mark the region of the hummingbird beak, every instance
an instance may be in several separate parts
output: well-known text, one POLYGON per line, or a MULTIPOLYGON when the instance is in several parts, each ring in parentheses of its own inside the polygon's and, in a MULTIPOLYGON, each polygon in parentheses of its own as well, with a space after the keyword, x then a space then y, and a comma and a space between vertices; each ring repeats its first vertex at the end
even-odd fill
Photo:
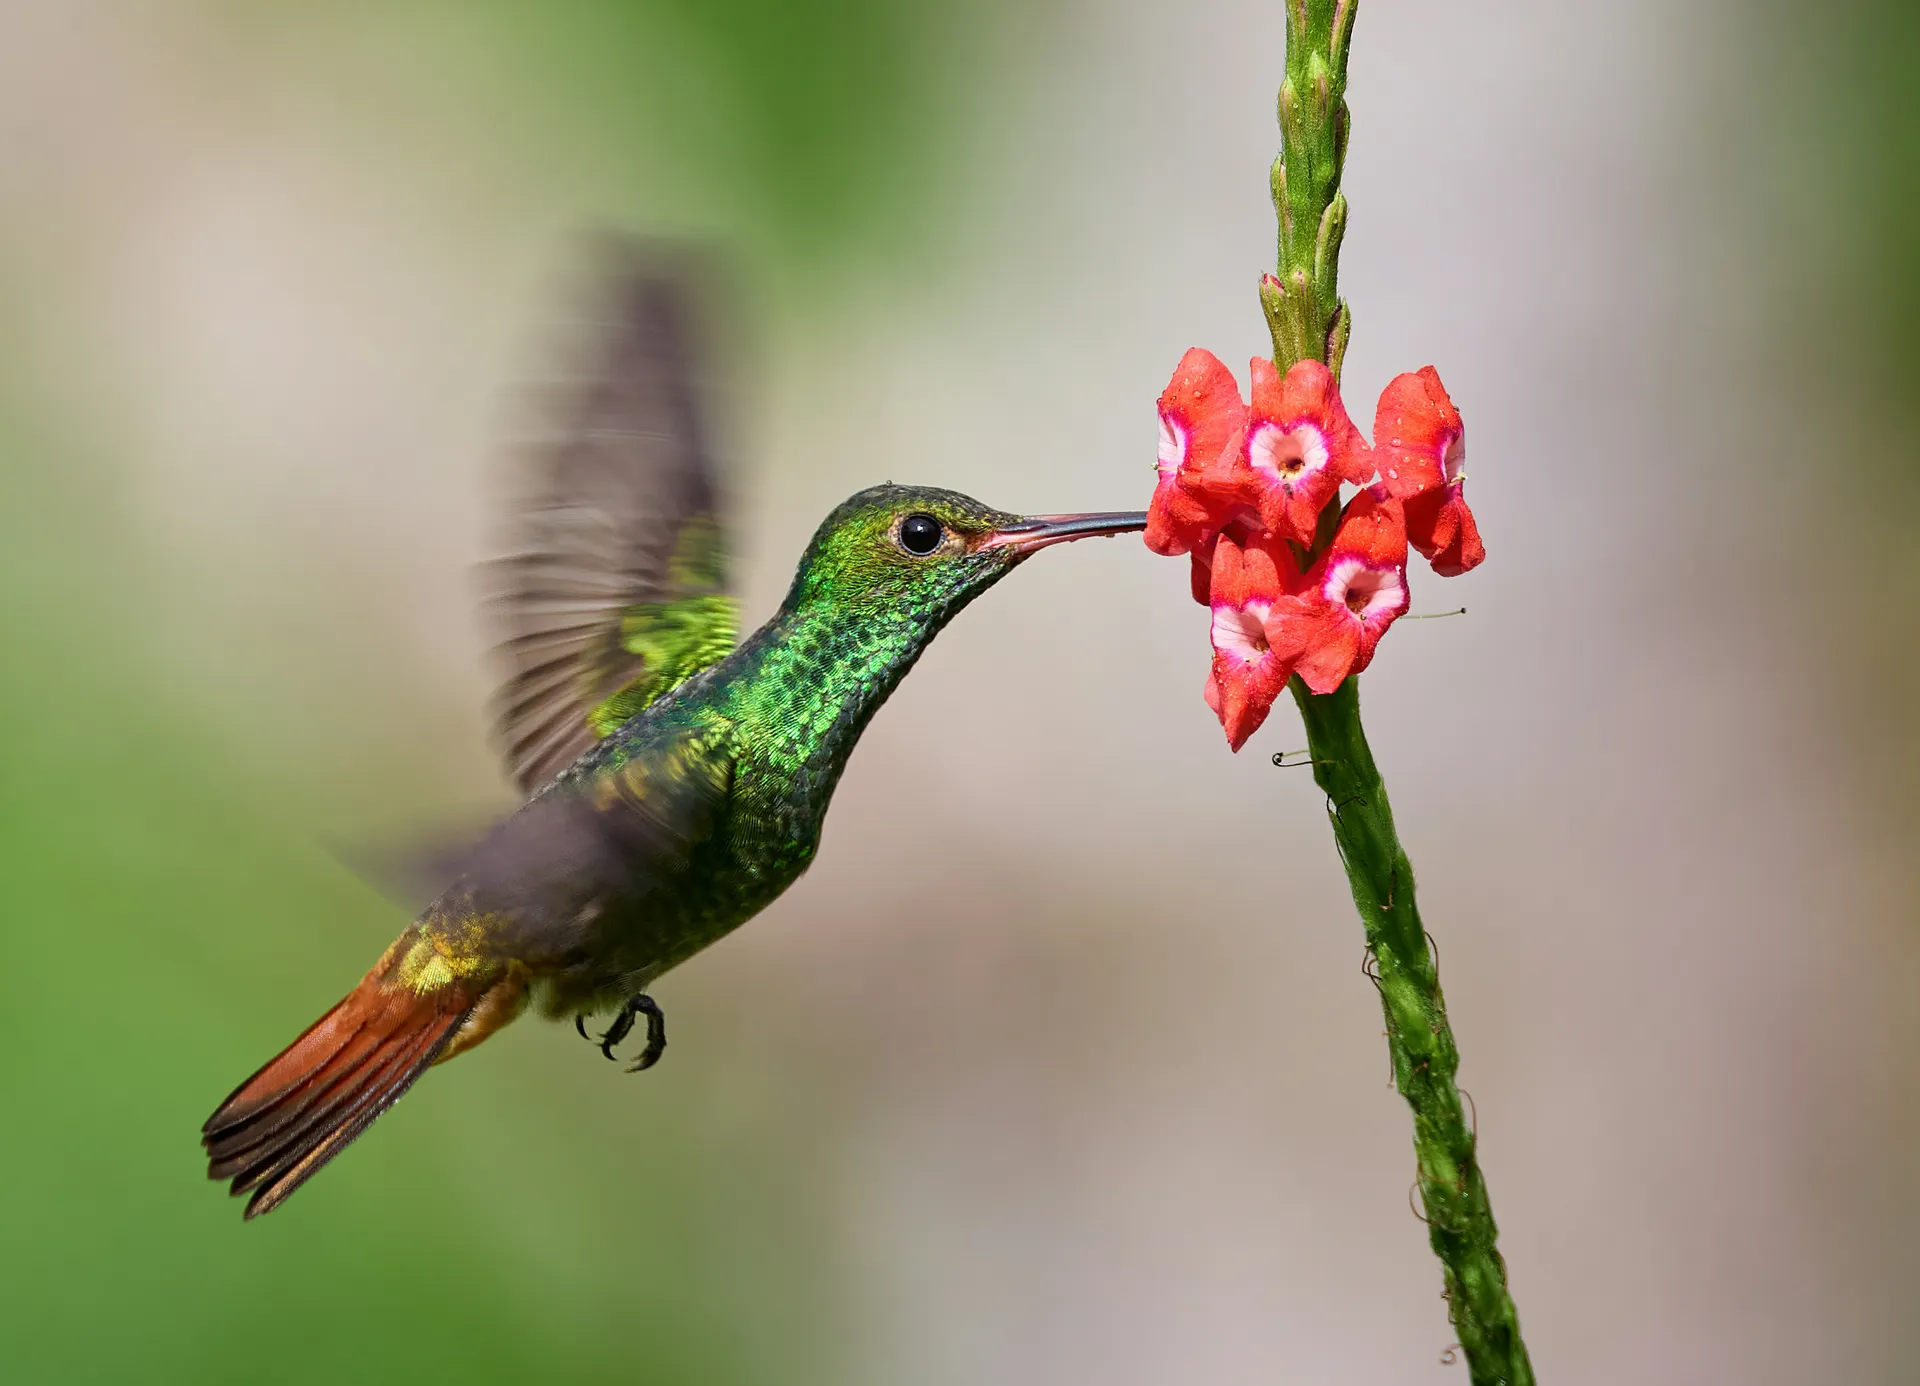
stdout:
POLYGON ((1026 518, 992 533, 977 546, 981 549, 1007 548, 1022 557, 1046 547, 1087 537, 1106 536, 1142 530, 1147 526, 1146 512, 1103 512, 1086 514, 1037 516, 1026 518))

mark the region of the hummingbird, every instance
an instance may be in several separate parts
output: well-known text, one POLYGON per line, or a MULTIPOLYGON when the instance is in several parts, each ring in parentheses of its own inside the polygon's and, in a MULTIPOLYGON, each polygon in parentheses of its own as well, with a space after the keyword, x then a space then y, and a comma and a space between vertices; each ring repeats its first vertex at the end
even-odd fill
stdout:
POLYGON ((613 1012, 597 1043, 608 1059, 643 1019, 646 1039, 632 1070, 649 1068, 665 1051, 665 1016, 648 991, 660 977, 772 904, 814 861, 832 793, 865 727, 937 634, 968 604, 1044 547, 1145 528, 1144 512, 1017 516, 946 489, 884 483, 852 495, 819 524, 779 610, 743 641, 727 568, 690 276, 636 245, 619 245, 603 266, 586 367, 562 396, 548 441, 522 455, 525 485, 508 518, 508 552, 486 568, 501 684, 493 705, 495 739, 525 803, 447 865, 445 886, 343 999, 221 1102, 201 1130, 210 1176, 246 1198, 247 1219, 274 1210, 399 1099, 428 1067, 467 1052, 529 1009, 587 1032, 586 1015, 613 1012))

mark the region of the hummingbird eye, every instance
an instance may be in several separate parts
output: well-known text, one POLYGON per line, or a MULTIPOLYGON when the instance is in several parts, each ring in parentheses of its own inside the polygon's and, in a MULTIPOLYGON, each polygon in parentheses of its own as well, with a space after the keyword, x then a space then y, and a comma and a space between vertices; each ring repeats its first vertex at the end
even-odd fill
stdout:
POLYGON ((905 517, 899 526, 898 541, 903 549, 914 556, 926 556, 937 549, 945 537, 945 531, 940 522, 932 516, 924 513, 914 513, 905 517))

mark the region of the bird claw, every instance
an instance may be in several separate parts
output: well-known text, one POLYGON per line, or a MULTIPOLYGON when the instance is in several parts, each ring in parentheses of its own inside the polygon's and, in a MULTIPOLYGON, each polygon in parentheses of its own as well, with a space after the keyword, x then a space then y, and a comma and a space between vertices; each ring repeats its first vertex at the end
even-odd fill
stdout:
MULTIPOLYGON (((663 1055, 666 1044, 664 1015, 657 1003, 643 992, 627 999, 597 1043, 603 1054, 609 1060, 615 1060, 614 1048, 634 1029, 637 1016, 644 1015, 647 1021, 646 1041, 640 1056, 626 1071, 631 1072, 643 1071, 655 1065, 663 1055)), ((575 1027, 582 1037, 594 1042, 585 1027, 584 1017, 576 1015, 575 1027)))
POLYGON ((612 1062, 615 1058, 613 1050, 630 1032, 634 1024, 634 1015, 631 998, 628 1003, 624 1004, 600 1039, 599 1047, 604 1057, 612 1062))
POLYGON ((622 1010, 631 1028, 633 1014, 645 1014, 647 1021, 646 1041, 639 1059, 627 1068, 627 1072, 639 1072, 651 1068, 661 1059, 666 1046, 666 1035, 664 1013, 652 999, 643 993, 629 999, 622 1010))

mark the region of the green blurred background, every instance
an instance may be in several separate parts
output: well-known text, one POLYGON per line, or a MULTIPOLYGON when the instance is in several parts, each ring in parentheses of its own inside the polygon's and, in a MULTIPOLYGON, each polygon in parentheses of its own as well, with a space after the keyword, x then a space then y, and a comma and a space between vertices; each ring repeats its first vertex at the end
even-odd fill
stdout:
MULTIPOLYGON (((486 667, 469 597, 522 384, 541 377, 581 231, 613 224, 719 240, 740 272, 730 419, 750 613, 769 611, 812 524, 845 493, 883 477, 950 484, 1028 512, 1142 503, 1155 395, 1184 347, 1259 351, 1279 5, 746 4, 253 6, 0 0, 0 926, 15 970, 0 1025, 0 1378, 11 1381, 1077 1382, 1448 1379, 1439 1277, 1403 1197, 1412 1166, 1342 885, 1310 786, 1265 761, 1300 739, 1286 711, 1236 760, 1199 703, 1206 635, 1180 573, 1123 544, 1048 555, 956 624, 874 726, 841 791, 818 868, 767 916, 667 981, 671 1061, 628 1079, 560 1028, 522 1025, 431 1079, 284 1212, 253 1226, 204 1178, 194 1135, 207 1109, 356 979, 403 919, 337 858, 480 819, 509 802, 485 744, 486 667)), ((1372 727, 1439 941, 1516 1295, 1541 1373, 1554 1381, 1905 1381, 1920 1262, 1916 825, 1914 461, 1915 19, 1892 5, 1366 3, 1352 69, 1351 393, 1433 359, 1474 424, 1475 496, 1493 559, 1415 606, 1469 617, 1401 628, 1366 681, 1372 727)))

